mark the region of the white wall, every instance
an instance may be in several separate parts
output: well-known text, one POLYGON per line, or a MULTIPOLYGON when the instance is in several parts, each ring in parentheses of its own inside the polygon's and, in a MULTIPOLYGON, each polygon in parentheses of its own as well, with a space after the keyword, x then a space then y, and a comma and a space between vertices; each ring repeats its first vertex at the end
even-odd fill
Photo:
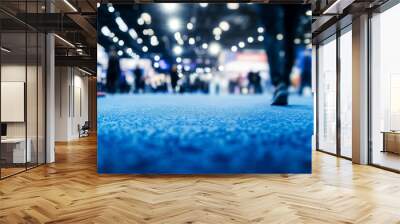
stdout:
POLYGON ((85 121, 88 121, 88 78, 81 72, 78 69, 70 67, 56 67, 56 76, 55 107, 55 130, 56 128, 55 137, 55 141, 70 141, 79 137, 78 129, 78 125, 83 125, 85 121))
MULTIPOLYGON (((28 66, 17 64, 3 64, 1 68, 1 81, 3 82, 14 81, 27 83, 26 82, 25 78, 27 70, 28 74, 36 73, 36 67, 32 66, 28 66)), ((8 137, 25 137, 25 130, 26 122, 7 122, 7 133, 8 137)), ((36 89, 31 88, 27 88, 27 103, 30 104, 34 101, 34 104, 28 106, 36 108, 36 89)), ((35 121, 35 125, 36 123, 37 115, 32 113, 27 113, 28 122, 35 121)), ((29 80, 29 85, 36 85, 36 81, 29 80)), ((34 128, 33 124, 29 124, 27 129, 32 128, 36 129, 36 124, 34 128)), ((1 108, 1 110, 7 110, 7 108, 1 108)), ((28 137, 30 133, 28 129, 28 137)), ((32 111, 27 111, 30 112, 32 111)))
POLYGON ((67 141, 68 139, 69 127, 68 123, 69 111, 69 96, 68 96, 70 81, 70 77, 68 76, 69 70, 67 67, 56 67, 55 70, 55 141, 67 141))
POLYGON ((88 78, 83 76, 82 77, 83 73, 82 73, 77 70, 73 70, 75 71, 73 83, 74 88, 71 88, 74 90, 72 94, 73 94, 72 98, 74 102, 71 102, 71 105, 73 105, 73 108, 71 108, 72 114, 71 125, 72 129, 71 130, 71 134, 72 138, 79 138, 78 125, 83 125, 85 121, 88 121, 88 78), (80 72, 78 74, 75 72, 80 72))

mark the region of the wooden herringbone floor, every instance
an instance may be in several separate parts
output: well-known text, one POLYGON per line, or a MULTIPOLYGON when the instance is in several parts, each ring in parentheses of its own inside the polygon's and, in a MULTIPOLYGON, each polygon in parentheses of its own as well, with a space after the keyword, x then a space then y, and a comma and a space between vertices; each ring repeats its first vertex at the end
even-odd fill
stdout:
POLYGON ((0 223, 159 223, 211 223, 215 224, 226 223, 383 223, 400 223, 400 175, 368 166, 353 165, 348 161, 314 151, 312 175, 247 175, 225 176, 148 176, 126 175, 97 175, 96 170, 96 139, 91 137, 80 141, 57 145, 57 163, 40 167, 7 179, 0 181, 0 223))

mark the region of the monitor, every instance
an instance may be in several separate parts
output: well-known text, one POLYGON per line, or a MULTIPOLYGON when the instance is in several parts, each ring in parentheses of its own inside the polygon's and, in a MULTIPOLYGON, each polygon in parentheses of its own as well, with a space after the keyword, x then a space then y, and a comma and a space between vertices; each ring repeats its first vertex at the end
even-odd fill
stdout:
POLYGON ((3 123, 1 123, 1 136, 7 136, 7 124, 3 123))

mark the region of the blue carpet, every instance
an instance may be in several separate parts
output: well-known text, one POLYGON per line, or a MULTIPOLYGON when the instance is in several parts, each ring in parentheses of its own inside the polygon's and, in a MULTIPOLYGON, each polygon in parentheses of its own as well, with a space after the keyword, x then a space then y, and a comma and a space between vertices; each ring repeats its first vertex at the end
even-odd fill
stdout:
POLYGON ((170 95, 109 95, 98 99, 98 173, 168 174, 249 173, 311 173, 311 138, 313 127, 313 119, 312 98, 303 98, 294 96, 290 98, 290 106, 284 107, 269 106, 269 97, 265 95, 249 96, 170 95))

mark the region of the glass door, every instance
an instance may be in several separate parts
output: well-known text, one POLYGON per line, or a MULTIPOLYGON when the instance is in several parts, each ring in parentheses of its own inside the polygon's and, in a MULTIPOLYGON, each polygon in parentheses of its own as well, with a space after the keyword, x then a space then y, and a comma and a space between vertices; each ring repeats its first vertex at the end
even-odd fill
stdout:
POLYGON ((336 43, 336 35, 333 35, 325 41, 320 44, 318 48, 318 72, 317 76, 318 84, 318 96, 317 100, 318 108, 318 112, 317 116, 318 122, 318 137, 317 141, 319 150, 335 154, 337 149, 337 138, 336 131, 337 133, 336 112, 336 101, 337 89, 336 84, 337 80, 336 61, 337 61, 336 54, 337 50, 336 43))
POLYGON ((2 177, 6 177, 22 171, 26 170, 26 163, 31 161, 31 151, 26 149, 27 145, 26 92, 27 88, 26 81, 27 70, 26 61, 27 57, 26 46, 26 32, 2 32, 1 37, 1 91, 1 127, 2 131, 1 142, 1 173, 2 177))
POLYGON ((351 158, 352 156, 352 34, 351 25, 341 31, 341 35, 339 39, 340 45, 340 58, 340 94, 340 147, 340 155, 344 157, 351 158))
POLYGON ((45 163, 45 76, 44 68, 46 55, 45 50, 45 35, 26 23, 22 22, 24 15, 44 12, 45 8, 43 8, 45 1, 20 1, 0 1, 0 7, 5 7, 16 10, 20 19, 16 19, 10 14, 0 13, 0 113, 1 133, 0 156, 0 178, 4 178, 37 166, 37 165, 45 163))
POLYGON ((38 64, 38 37, 37 32, 30 30, 27 33, 27 51, 28 55, 27 68, 27 97, 26 101, 27 103, 27 151, 30 151, 30 159, 27 164, 27 167, 30 168, 34 167, 38 165, 38 141, 37 137, 38 131, 38 64))
POLYGON ((372 164, 383 167, 395 170, 400 171, 400 76, 400 65, 398 55, 400 51, 400 32, 396 28, 400 19, 400 3, 382 12, 374 14, 371 20, 371 80, 370 85, 371 89, 370 106, 370 139, 372 142, 372 147, 370 153, 370 160, 372 164))

